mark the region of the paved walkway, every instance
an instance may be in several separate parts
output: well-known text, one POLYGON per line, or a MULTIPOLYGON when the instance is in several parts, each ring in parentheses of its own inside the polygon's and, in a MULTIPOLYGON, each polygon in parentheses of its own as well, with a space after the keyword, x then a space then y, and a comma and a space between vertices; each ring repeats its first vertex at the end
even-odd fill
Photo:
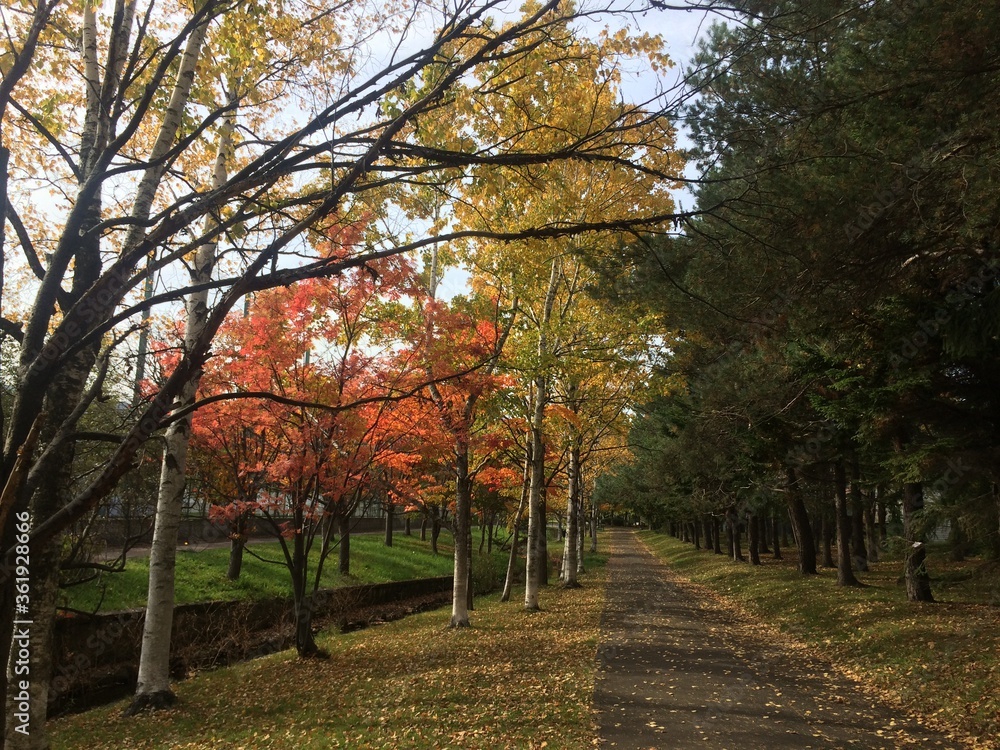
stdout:
POLYGON ((966 747, 921 726, 859 690, 857 684, 833 671, 830 666, 774 641, 673 574, 646 549, 631 530, 615 529, 611 534, 608 593, 603 619, 595 702, 600 722, 600 747, 639 749, 655 748, 717 750, 790 750, 860 748, 867 750, 966 747))

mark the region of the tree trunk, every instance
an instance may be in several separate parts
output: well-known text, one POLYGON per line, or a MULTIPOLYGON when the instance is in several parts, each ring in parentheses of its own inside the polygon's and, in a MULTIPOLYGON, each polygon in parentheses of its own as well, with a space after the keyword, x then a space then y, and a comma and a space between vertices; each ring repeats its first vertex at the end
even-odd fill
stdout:
POLYGON ((395 516, 394 511, 394 504, 388 501, 385 505, 385 518, 384 541, 384 546, 389 547, 393 547, 393 542, 394 520, 395 516))
MULTIPOLYGON (((175 560, 178 531, 182 513, 191 419, 189 415, 172 423, 166 430, 153 539, 150 551, 148 593, 135 697, 129 711, 135 713, 147 707, 157 708, 174 702, 169 680, 169 664, 175 588, 175 560)), ((186 312, 184 342, 185 351, 190 353, 204 332, 208 321, 208 289, 191 293, 185 301, 186 312)), ((192 285, 207 284, 211 279, 216 257, 216 241, 201 244, 196 253, 190 274, 192 285)), ((212 188, 220 188, 227 179, 226 159, 232 144, 233 121, 231 115, 222 126, 212 178, 212 188)), ((183 386, 176 402, 177 408, 185 408, 195 401, 201 371, 196 371, 183 386)), ((211 229, 218 224, 211 215, 206 220, 206 229, 211 229)))
POLYGON ((772 514, 771 524, 772 532, 773 558, 778 560, 782 559, 780 536, 780 530, 781 522, 777 513, 772 514))
POLYGON ((320 650, 315 641, 312 629, 313 601, 312 597, 301 594, 295 598, 294 607, 295 635, 295 642, 297 654, 302 658, 308 658, 320 655, 320 650))
POLYGON ((546 567, 544 542, 545 530, 544 508, 542 495, 544 480, 544 444, 542 434, 545 401, 546 385, 543 376, 535 379, 534 388, 533 411, 531 427, 531 471, 528 501, 528 540, 524 606, 526 610, 535 611, 539 609, 539 590, 544 579, 543 574, 546 567))
MULTIPOLYGON (((53 637, 56 607, 59 596, 59 571, 62 543, 62 533, 46 545, 29 547, 27 570, 16 571, 17 577, 11 576, 11 604, 8 649, 4 748, 31 750, 49 747, 45 727, 53 663, 53 637), (27 577, 28 603, 23 602, 22 580, 27 577)), ((73 442, 65 442, 59 452, 59 461, 40 477, 31 496, 29 510, 15 510, 11 523, 17 536, 26 535, 34 525, 35 519, 45 518, 67 501, 67 491, 72 485, 71 467, 75 451, 73 442)), ((73 411, 72 407, 82 392, 86 371, 79 366, 67 368, 70 372, 55 382, 54 389, 66 386, 65 400, 61 403, 50 395, 46 399, 49 421, 41 437, 46 444, 61 424, 73 411)), ((85 355, 76 357, 84 365, 85 355)))
POLYGON ((567 531, 564 543, 563 564, 563 579, 565 588, 572 588, 579 587, 577 576, 578 572, 578 541, 579 531, 578 527, 579 515, 577 508, 580 503, 580 462, 581 446, 578 436, 574 436, 573 442, 570 449, 568 473, 569 478, 567 496, 567 531))
POLYGON ((426 513, 421 518, 420 535, 420 539, 422 542, 426 541, 427 519, 426 513))
POLYGON ((877 492, 877 503, 876 507, 877 517, 878 536, 880 545, 886 542, 888 536, 887 529, 887 506, 885 500, 885 492, 884 488, 880 487, 877 492))
POLYGON ((800 492, 799 480, 794 467, 788 466, 786 470, 786 495, 792 529, 798 549, 799 565, 799 570, 803 575, 810 574, 816 574, 816 548, 808 513, 800 492))
POLYGON ((836 533, 836 526, 830 512, 829 508, 824 508, 821 514, 821 525, 820 532, 822 540, 822 567, 832 568, 836 567, 832 550, 833 548, 833 543, 836 533))
POLYGON ((593 505, 591 510, 590 523, 590 534, 591 544, 589 549, 590 553, 594 553, 598 552, 597 541, 598 510, 596 505, 593 505))
POLYGON ((848 515, 848 493, 846 472, 842 461, 838 460, 834 465, 835 502, 836 531, 838 552, 837 557, 837 583, 841 586, 856 586, 861 585, 853 571, 851 551, 852 529, 851 519, 848 515))
MULTIPOLYGON (((5 603, 10 624, 3 628, 12 637, 3 645, 7 649, 4 742, 4 749, 33 750, 49 747, 45 726, 53 664, 53 636, 59 590, 59 578, 63 533, 45 543, 29 542, 28 559, 22 566, 28 570, 9 570, 11 583, 5 603), (28 593, 28 602, 21 600, 28 593), (27 591, 20 590, 26 582, 27 591)), ((36 420, 32 433, 37 429, 45 448, 23 478, 24 486, 12 498, 15 514, 7 518, 5 526, 20 536, 57 513, 71 498, 76 442, 65 434, 74 431, 82 413, 100 390, 104 375, 88 390, 87 380, 94 367, 98 352, 95 344, 84 348, 70 359, 46 391, 44 417, 36 420), (29 492, 27 508, 22 505, 29 492)), ((96 233, 88 232, 92 239, 80 241, 71 291, 76 296, 83 293, 100 275, 100 247, 96 233)), ((100 219, 99 201, 88 212, 87 228, 92 228, 100 219)))
POLYGON ((227 574, 228 580, 235 581, 239 579, 241 572, 243 560, 243 555, 246 542, 246 537, 242 534, 235 534, 231 540, 231 544, 227 574))
POLYGON ((693 542, 696 550, 701 550, 701 541, 699 521, 696 519, 691 522, 693 542))
POLYGON ((949 536, 949 549, 948 558, 953 562, 961 562, 965 560, 968 546, 968 539, 961 526, 957 518, 953 518, 950 523, 949 536))
POLYGON ((866 541, 866 548, 870 562, 875 563, 879 561, 880 555, 880 548, 875 514, 874 499, 870 493, 863 497, 863 512, 866 541))
POLYGON ((712 530, 713 544, 713 553, 722 555, 721 542, 721 525, 718 516, 714 515, 713 514, 712 519, 713 532, 712 530))
POLYGON ((509 601, 512 589, 520 542, 519 536, 521 520, 528 497, 530 480, 531 462, 531 444, 529 440, 526 449, 523 471, 521 496, 520 496, 518 508, 513 520, 513 529, 512 542, 501 600, 503 602, 509 601))
POLYGON ((411 518, 408 512, 404 517, 404 536, 412 536, 411 523, 411 518))
POLYGON ((339 573, 345 576, 350 575, 350 540, 351 536, 350 515, 347 511, 337 515, 339 537, 338 552, 339 573))
POLYGON ((761 565, 760 554, 760 525, 759 520, 756 514, 751 514, 748 520, 748 541, 750 561, 751 565, 757 566, 761 565))
POLYGON ((472 487, 468 462, 468 446, 460 442, 456 447, 456 504, 454 525, 454 558, 452 614, 450 624, 452 628, 469 627, 469 602, 471 553, 471 501, 472 487))
MULTIPOLYGON (((312 621, 314 610, 314 600, 308 585, 308 562, 306 552, 306 541, 302 533, 297 533, 292 540, 291 563, 289 570, 291 574, 293 586, 293 616, 295 628, 295 647, 300 658, 308 658, 326 655, 317 647, 312 630, 312 621)), ((297 498, 294 517, 295 529, 300 530, 304 528, 305 506, 301 498, 297 498)))
POLYGON ((519 517, 514 520, 514 527, 511 542, 511 548, 509 554, 508 563, 503 591, 501 597, 501 602, 506 602, 510 600, 516 567, 520 542, 519 534, 520 526, 519 517))
POLYGON ((730 556, 733 561, 745 561, 741 548, 741 544, 739 526, 739 520, 735 509, 731 508, 726 512, 726 521, 730 556))
POLYGON ((993 543, 988 546, 988 555, 991 560, 1000 560, 1000 483, 993 482, 991 486, 991 491, 993 496, 997 514, 997 532, 993 537, 993 543))
POLYGON ((541 548, 538 552, 538 567, 539 583, 543 586, 549 586, 549 575, 552 571, 553 566, 551 557, 549 557, 549 511, 547 490, 544 486, 542 489, 542 521, 541 530, 542 534, 539 539, 541 548))
MULTIPOLYGON (((441 530, 441 520, 435 515, 431 520, 431 548, 434 555, 439 555, 438 542, 441 530)), ((456 539, 456 544, 458 543, 456 539)))
POLYGON ((905 483, 903 489, 903 534, 907 544, 904 566, 904 576, 908 600, 912 601, 933 602, 930 580, 926 565, 926 546, 919 516, 924 507, 922 483, 915 483, 905 483))
MULTIPOLYGON (((546 374, 541 370, 534 376, 530 425, 531 437, 531 473, 528 506, 528 541, 524 608, 529 611, 537 611, 539 607, 539 589, 547 580, 547 549, 544 489, 545 479, 544 473, 545 465, 543 432, 545 407, 548 395, 546 374)), ((558 283, 562 275, 560 257, 556 256, 551 263, 550 276, 541 315, 538 321, 538 337, 537 350, 540 368, 549 355, 548 328, 555 302, 558 283)))
POLYGON ((168 428, 165 438, 166 447, 163 459, 154 533, 150 552, 148 593, 136 693, 130 712, 134 713, 148 707, 157 708, 172 705, 175 699, 170 688, 169 662, 174 600, 176 551, 182 511, 188 436, 190 427, 190 419, 180 419, 168 428))
POLYGON ((474 577, 474 569, 473 540, 471 526, 467 537, 467 543, 469 564, 468 569, 467 602, 467 608, 469 612, 474 611, 474 596, 475 592, 474 577))
POLYGON ((550 561, 548 550, 549 540, 547 530, 547 494, 543 486, 542 495, 542 510, 540 530, 540 542, 539 565, 538 569, 539 577, 539 582, 542 587, 549 585, 550 561))
POLYGON ((755 516, 758 520, 758 528, 759 554, 770 554, 771 552, 768 543, 768 539, 770 535, 769 523, 769 519, 767 515, 761 516, 755 513, 755 516))
POLYGON ((858 571, 867 572, 869 557, 865 537, 864 509, 865 505, 860 485, 860 471, 856 460, 852 466, 852 479, 849 490, 849 500, 851 516, 851 544, 853 555, 853 562, 858 571))

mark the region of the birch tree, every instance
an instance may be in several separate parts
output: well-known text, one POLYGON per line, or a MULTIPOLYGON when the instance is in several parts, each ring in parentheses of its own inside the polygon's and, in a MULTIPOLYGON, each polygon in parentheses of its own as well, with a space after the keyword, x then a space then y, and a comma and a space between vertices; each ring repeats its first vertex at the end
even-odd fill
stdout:
POLYGON ((471 553, 471 530, 473 487, 476 476, 485 464, 477 454, 476 433, 482 428, 477 423, 477 412, 481 399, 500 385, 494 376, 517 313, 517 299, 511 303, 510 310, 502 313, 498 305, 492 320, 476 321, 473 316, 458 310, 444 311, 432 298, 426 310, 427 338, 425 368, 429 382, 444 371, 477 370, 445 383, 428 385, 428 394, 443 428, 452 443, 450 461, 455 480, 454 545, 454 575, 451 628, 469 627, 469 603, 472 598, 471 553))
MULTIPOLYGON (((152 544, 150 550, 148 591, 135 700, 129 710, 134 712, 149 706, 163 707, 173 703, 174 697, 169 685, 170 674, 169 663, 174 601, 175 559, 185 486, 188 446, 191 428, 191 415, 187 414, 169 425, 166 430, 152 544)), ((208 321, 208 287, 215 262, 217 240, 203 243, 196 251, 190 269, 190 285, 199 289, 188 294, 185 304, 184 352, 190 351, 201 336, 208 321)), ((218 150, 214 167, 211 188, 216 191, 225 184, 227 177, 226 161, 233 148, 234 110, 225 117, 218 138, 218 150)), ((181 389, 175 403, 179 410, 194 404, 201 372, 195 371, 181 389)), ((217 220, 213 215, 205 218, 205 232, 210 233, 217 220)))

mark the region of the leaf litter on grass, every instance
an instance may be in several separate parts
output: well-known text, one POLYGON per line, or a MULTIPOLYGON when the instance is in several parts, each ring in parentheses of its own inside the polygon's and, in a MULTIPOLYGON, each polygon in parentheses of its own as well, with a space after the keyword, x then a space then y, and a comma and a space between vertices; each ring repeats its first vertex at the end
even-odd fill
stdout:
POLYGON ((604 568, 591 568, 581 589, 566 590, 553 586, 543 591, 543 612, 525 613, 516 601, 501 605, 495 596, 478 599, 471 629, 448 630, 446 610, 422 613, 394 623, 350 634, 321 636, 320 645, 331 653, 328 660, 300 660, 290 651, 203 674, 175 686, 180 704, 167 712, 125 719, 122 703, 52 722, 53 748, 244 748, 576 748, 590 746, 596 726, 588 695, 592 695, 600 619, 604 598, 604 568))

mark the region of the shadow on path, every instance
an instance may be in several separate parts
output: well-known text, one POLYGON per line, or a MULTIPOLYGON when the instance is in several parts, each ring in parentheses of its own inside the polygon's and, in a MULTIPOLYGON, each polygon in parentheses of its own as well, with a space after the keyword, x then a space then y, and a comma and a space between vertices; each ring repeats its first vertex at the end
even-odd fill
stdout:
POLYGON ((864 750, 926 748, 962 750, 965 746, 924 727, 861 691, 858 685, 823 663, 774 641, 677 578, 626 528, 611 531, 611 555, 594 702, 599 714, 600 747, 639 749, 654 748, 720 750, 790 750, 860 748, 864 750))

